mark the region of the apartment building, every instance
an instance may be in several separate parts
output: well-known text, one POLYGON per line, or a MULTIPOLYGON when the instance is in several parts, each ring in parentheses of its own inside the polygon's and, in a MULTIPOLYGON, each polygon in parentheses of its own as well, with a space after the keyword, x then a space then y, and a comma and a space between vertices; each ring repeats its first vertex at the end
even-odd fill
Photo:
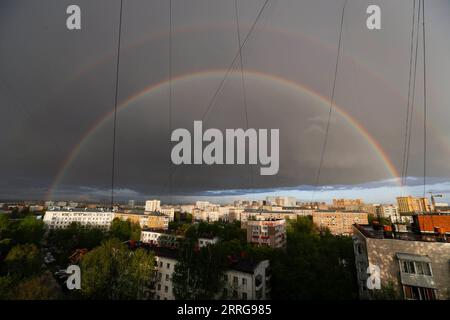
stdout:
POLYGON ((445 236, 437 234, 420 234, 408 232, 392 232, 390 226, 353 225, 354 232, 353 239, 360 299, 372 299, 384 288, 392 286, 401 298, 411 300, 441 300, 450 299, 450 242, 445 236), (379 268, 379 282, 381 289, 371 288, 368 284, 368 266, 379 268))
POLYGON ((167 230, 169 226, 170 218, 170 217, 165 215, 161 213, 154 213, 146 215, 147 219, 147 223, 146 226, 151 229, 156 229, 167 230))
POLYGON ((245 225, 246 225, 247 237, 247 242, 255 245, 268 246, 274 248, 281 248, 285 247, 286 243, 286 223, 284 219, 267 219, 263 220, 248 220, 245 225))
POLYGON ((144 228, 147 224, 147 217, 143 213, 135 212, 120 212, 116 211, 115 213, 114 211, 114 218, 117 218, 124 221, 128 220, 132 223, 139 224, 141 228, 144 228))
POLYGON ((431 212, 431 208, 429 204, 428 199, 424 197, 418 197, 406 196, 404 197, 397 197, 397 201, 400 215, 401 214, 412 213, 418 213, 431 212))
POLYGON ((229 217, 228 212, 228 210, 221 210, 220 211, 218 207, 212 209, 214 210, 210 210, 206 209, 207 210, 199 209, 197 208, 192 210, 193 219, 196 221, 214 222, 219 221, 228 221, 229 217))
POLYGON ((160 204, 161 204, 160 200, 147 200, 145 203, 145 211, 150 212, 155 212, 160 211, 160 204))
POLYGON ((282 207, 284 206, 293 207, 291 206, 296 206, 296 199, 295 197, 281 196, 269 196, 267 197, 266 198, 266 203, 269 205, 274 205, 282 207))
POLYGON ((65 228, 74 222, 80 223, 81 225, 97 227, 104 228, 106 229, 110 227, 111 223, 114 218, 114 213, 109 211, 104 211, 100 209, 85 209, 81 210, 47 210, 44 216, 43 220, 46 225, 51 229, 65 228))
POLYGON ((175 209, 172 207, 161 207, 159 211, 161 213, 169 217, 169 221, 173 221, 175 216, 175 209))
POLYGON ((324 229, 328 228, 333 235, 352 235, 352 225, 356 223, 361 224, 368 224, 368 214, 364 212, 354 212, 332 211, 318 211, 313 213, 313 221, 320 229, 324 229))
POLYGON ((144 243, 148 243, 152 245, 158 246, 173 247, 177 246, 179 240, 183 238, 182 236, 171 233, 169 233, 165 230, 155 229, 145 229, 141 231, 141 238, 140 240, 144 243))
POLYGON ((270 291, 271 287, 270 285, 271 273, 269 260, 257 261, 246 259, 237 259, 231 263, 229 270, 226 271, 224 275, 224 286, 222 296, 221 298, 237 300, 263 300, 270 299, 270 291))
POLYGON ((359 210, 360 208, 360 206, 364 205, 364 203, 362 199, 333 199, 333 207, 345 210, 359 210))
MULTIPOLYGON (((270 298, 270 282, 271 274, 269 260, 256 261, 245 258, 233 258, 229 263, 229 268, 224 273, 224 286, 222 291, 217 294, 216 298, 259 300, 264 300, 270 298)), ((155 275, 148 292, 148 298, 156 300, 174 300, 175 296, 173 289, 172 277, 175 271, 175 266, 177 263, 177 256, 178 252, 176 249, 162 248, 154 248, 155 258, 156 262, 155 269, 155 275)))
POLYGON ((157 300, 174 300, 175 296, 173 291, 172 276, 175 270, 175 266, 177 262, 177 258, 178 252, 176 249, 171 249, 162 247, 153 249, 155 254, 155 271, 154 278, 150 286, 148 295, 150 299, 157 300))

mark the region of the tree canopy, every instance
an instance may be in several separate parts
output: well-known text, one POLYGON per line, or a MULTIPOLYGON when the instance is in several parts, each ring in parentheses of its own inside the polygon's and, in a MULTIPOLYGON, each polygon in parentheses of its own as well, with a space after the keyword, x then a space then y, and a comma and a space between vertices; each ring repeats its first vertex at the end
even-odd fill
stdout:
POLYGON ((117 239, 111 239, 105 241, 98 247, 86 254, 81 261, 81 288, 83 296, 90 299, 139 299, 144 298, 154 271, 154 255, 143 249, 139 249, 132 251, 117 239))

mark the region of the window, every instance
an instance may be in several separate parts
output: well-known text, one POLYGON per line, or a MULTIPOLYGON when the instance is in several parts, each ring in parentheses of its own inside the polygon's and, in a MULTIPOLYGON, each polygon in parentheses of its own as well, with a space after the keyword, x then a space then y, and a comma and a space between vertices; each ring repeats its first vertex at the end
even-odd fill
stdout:
POLYGON ((233 278, 233 284, 238 284, 238 278, 239 277, 235 276, 233 278))
POLYGON ((159 288, 156 290, 160 291, 161 289, 161 284, 158 284, 157 288, 159 288))
POLYGON ((242 278, 242 285, 246 285, 247 281, 247 279, 246 278, 242 278))
POLYGON ((418 274, 420 275, 424 275, 431 276, 431 271, 430 264, 425 262, 415 262, 416 269, 418 274))
POLYGON ((163 267, 163 263, 164 262, 160 261, 159 266, 161 269, 163 267))
POLYGON ((408 261, 404 260, 401 265, 402 265, 402 272, 407 273, 415 273, 415 269, 414 262, 412 261, 408 261))
POLYGON ((421 300, 436 300, 435 291, 434 289, 412 286, 404 285, 406 286, 403 286, 405 297, 406 299, 421 300))
POLYGON ((431 267, 430 263, 425 262, 421 261, 410 261, 404 260, 400 262, 401 266, 401 271, 405 273, 408 273, 422 275, 430 276, 432 275, 431 271, 431 267))
POLYGON ((169 292, 168 291, 168 286, 165 286, 164 289, 165 293, 169 292))
POLYGON ((247 294, 248 293, 244 292, 242 294, 242 300, 247 300, 247 294))
POLYGON ((170 263, 167 263, 166 267, 167 265, 167 269, 170 269, 170 263))
POLYGON ((228 282, 228 275, 226 274, 224 274, 224 281, 228 282))
POLYGON ((168 280, 169 282, 169 275, 167 273, 165 278, 167 282, 168 280))

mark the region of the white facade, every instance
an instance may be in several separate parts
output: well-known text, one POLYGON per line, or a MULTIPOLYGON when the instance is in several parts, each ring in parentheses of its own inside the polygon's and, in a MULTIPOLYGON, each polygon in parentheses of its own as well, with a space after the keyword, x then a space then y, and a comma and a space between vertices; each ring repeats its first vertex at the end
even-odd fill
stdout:
POLYGON ((195 207, 200 209, 204 209, 203 210, 212 205, 211 204, 211 203, 207 201, 196 201, 195 207))
MULTIPOLYGON (((238 263, 224 273, 225 284, 222 292, 219 292, 217 298, 223 298, 241 300, 265 300, 270 298, 270 265, 269 260, 264 260, 254 265, 250 266, 242 263, 238 263)), ((172 278, 177 262, 175 258, 156 253, 155 258, 155 266, 156 272, 154 286, 153 286, 151 298, 155 300, 174 300, 175 296, 173 290, 172 278)))
POLYGON ((156 211, 160 211, 160 200, 147 200, 145 203, 145 211, 155 212, 156 211))
POLYGON ((193 205, 181 205, 180 207, 180 211, 183 213, 192 213, 193 210, 195 206, 193 205))
POLYGON ((198 239, 198 244, 200 248, 205 247, 208 245, 211 245, 216 243, 220 240, 219 239, 218 237, 211 238, 207 238, 201 237, 199 238, 198 239))
POLYGON ((252 270, 239 270, 239 268, 235 268, 227 270, 224 275, 225 285, 223 295, 226 298, 236 300, 265 300, 270 298, 270 269, 269 260, 263 260, 256 265, 252 270))
POLYGON ((193 217, 194 220, 198 221, 215 222, 221 220, 225 216, 218 211, 205 211, 197 209, 194 209, 192 213, 193 217))
POLYGON ((172 234, 166 233, 153 230, 142 230, 141 233, 141 241, 145 243, 156 244, 154 245, 165 246, 171 246, 176 245, 177 240, 183 237, 172 234))
POLYGON ((296 199, 295 197, 281 196, 269 196, 267 197, 266 198, 266 202, 269 204, 271 204, 279 206, 292 207, 296 206, 296 199))
POLYGON ((155 282, 153 293, 153 300, 174 300, 175 296, 173 292, 172 278, 177 260, 173 258, 160 256, 155 256, 156 277, 155 282))
POLYGON ((382 217, 386 218, 391 219, 392 222, 396 221, 400 216, 398 206, 396 205, 382 205, 380 208, 380 213, 382 217))
POLYGON ((84 225, 105 228, 109 228, 114 217, 114 213, 106 211, 58 211, 46 211, 43 221, 50 229, 64 228, 68 227, 71 223, 76 222, 84 225))
POLYGON ((160 212, 165 215, 168 216, 170 221, 173 221, 174 219, 175 213, 175 209, 173 208, 160 208, 159 212, 160 212))

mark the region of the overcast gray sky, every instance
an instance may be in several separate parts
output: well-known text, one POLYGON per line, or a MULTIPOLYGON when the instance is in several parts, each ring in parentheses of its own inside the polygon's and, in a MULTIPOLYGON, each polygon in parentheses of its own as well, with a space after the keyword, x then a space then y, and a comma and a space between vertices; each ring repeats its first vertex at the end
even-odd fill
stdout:
MULTIPOLYGON (((280 170, 276 176, 259 176, 259 166, 181 166, 173 170, 173 186, 169 188, 170 131, 169 126, 169 8, 167 0, 124 0, 119 78, 115 182, 119 199, 168 195, 209 195, 212 190, 227 196, 259 192, 295 191, 300 198, 311 189, 318 166, 328 111, 338 42, 340 14, 344 1, 324 0, 270 0, 242 52, 249 126, 255 128, 280 128, 280 170)), ((120 2, 111 0, 69 1, 56 0, 34 1, 3 0, 0 5, 0 144, 0 198, 71 198, 92 199, 107 198, 110 191, 114 97, 120 2), (66 29, 66 9, 71 3, 81 6, 82 30, 70 31, 66 29)), ((329 139, 319 185, 353 191, 348 194, 371 196, 370 187, 395 187, 392 181, 401 169, 408 85, 412 0, 384 1, 348 0, 343 27, 342 46, 329 139), (366 7, 371 4, 380 5, 382 30, 372 31, 366 28, 366 7)), ((200 120, 238 48, 234 0, 172 0, 172 128, 192 128, 194 120, 200 120)), ((445 192, 450 174, 449 108, 450 46, 450 0, 435 0, 426 4, 428 107, 428 151, 427 170, 430 189, 445 192)), ((203 127, 224 128, 245 128, 244 105, 239 64, 236 64, 206 119, 203 127)), ((423 172, 423 107, 422 56, 419 52, 409 172, 411 185, 420 185, 423 172)), ((265 0, 238 0, 241 39, 243 40, 265 0)), ((385 188, 374 201, 393 200, 392 189, 385 188)))

